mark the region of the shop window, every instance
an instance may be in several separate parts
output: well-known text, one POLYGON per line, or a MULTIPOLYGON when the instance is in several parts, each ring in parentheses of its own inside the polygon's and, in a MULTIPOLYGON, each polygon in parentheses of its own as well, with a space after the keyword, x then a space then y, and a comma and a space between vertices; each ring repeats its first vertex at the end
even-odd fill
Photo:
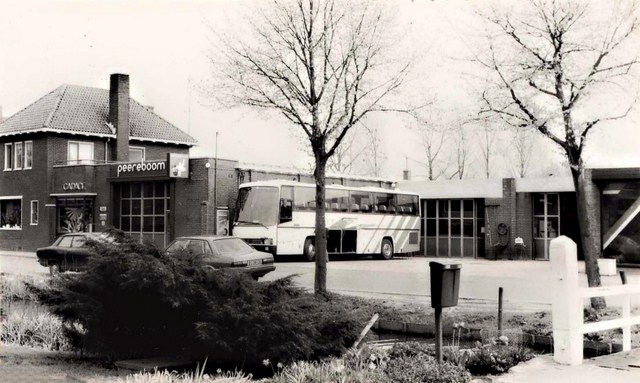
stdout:
POLYGON ((26 141, 24 144, 24 169, 31 169, 33 165, 33 142, 31 141, 26 141))
POLYGON ((12 170, 13 166, 13 144, 9 143, 5 143, 5 148, 4 155, 5 153, 4 160, 4 169, 5 171, 10 170, 12 170))
POLYGON ((129 149, 129 161, 132 162, 144 162, 145 160, 145 148, 143 147, 138 147, 130 146, 129 149))
POLYGON ((21 142, 15 142, 14 145, 15 158, 14 165, 14 170, 18 170, 22 169, 23 165, 23 143, 21 142))
POLYGON ((78 142, 68 141, 68 159, 67 164, 71 165, 82 164, 92 164, 94 161, 94 148, 93 143, 89 142, 78 142))
POLYGON ((20 198, 10 197, 12 198, 0 199, 0 229, 7 230, 21 230, 22 226, 22 219, 21 206, 22 200, 20 198))
POLYGON ((31 205, 30 224, 33 225, 38 225, 39 217, 39 201, 35 200, 31 200, 31 205))

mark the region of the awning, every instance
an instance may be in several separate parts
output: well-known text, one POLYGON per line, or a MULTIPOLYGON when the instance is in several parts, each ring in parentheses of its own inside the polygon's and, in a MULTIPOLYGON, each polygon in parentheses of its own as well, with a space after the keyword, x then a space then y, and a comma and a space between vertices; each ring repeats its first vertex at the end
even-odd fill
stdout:
POLYGON ((52 193, 51 192, 50 197, 93 197, 97 196, 97 193, 52 193))

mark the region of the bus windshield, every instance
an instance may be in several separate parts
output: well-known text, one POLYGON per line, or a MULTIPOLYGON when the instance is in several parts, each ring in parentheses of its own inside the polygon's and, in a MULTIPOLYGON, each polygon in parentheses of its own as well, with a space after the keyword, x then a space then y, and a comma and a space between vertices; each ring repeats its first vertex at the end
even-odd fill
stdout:
POLYGON ((278 194, 278 188, 274 187, 266 187, 260 186, 258 187, 246 187, 240 189, 238 199, 238 217, 236 222, 242 224, 258 224, 266 226, 275 225, 277 220, 278 194))

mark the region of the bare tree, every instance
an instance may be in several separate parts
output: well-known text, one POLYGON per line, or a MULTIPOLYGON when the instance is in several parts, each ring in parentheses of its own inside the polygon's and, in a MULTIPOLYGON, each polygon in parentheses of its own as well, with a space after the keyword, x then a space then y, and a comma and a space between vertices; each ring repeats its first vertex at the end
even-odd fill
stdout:
POLYGON ((526 176, 530 170, 531 164, 531 160, 536 139, 534 132, 535 131, 522 128, 523 129, 513 129, 510 142, 509 161, 511 174, 515 177, 522 178, 526 176))
POLYGON ((260 15, 261 19, 251 21, 251 36, 244 42, 237 36, 225 46, 226 61, 224 65, 225 82, 216 89, 220 96, 235 103, 278 111, 304 134, 312 150, 315 163, 316 200, 315 237, 305 242, 305 253, 309 259, 315 259, 315 278, 314 289, 317 294, 324 294, 326 290, 327 260, 327 236, 325 220, 325 172, 328 161, 338 149, 347 133, 366 116, 376 111, 388 111, 392 109, 381 104, 400 87, 407 73, 408 64, 384 57, 386 32, 382 9, 369 3, 358 3, 329 0, 314 0, 280 1, 272 1, 270 8, 260 15))
MULTIPOLYGON (((600 237, 595 235, 600 224, 595 213, 599 208, 595 202, 598 191, 585 176, 584 149, 591 131, 604 121, 626 117, 636 99, 619 109, 620 101, 631 99, 627 91, 637 85, 637 79, 632 78, 638 60, 636 54, 638 43, 634 39, 638 25, 638 3, 608 3, 607 9, 592 9, 597 3, 561 1, 530 0, 520 17, 511 13, 495 11, 485 17, 498 33, 489 40, 488 54, 476 58, 495 75, 496 85, 485 90, 483 97, 486 106, 484 112, 498 116, 512 126, 519 128, 535 127, 542 135, 562 149, 567 158, 576 191, 578 218, 589 286, 601 286, 597 262, 601 250, 600 237), (615 98, 616 104, 608 108, 593 108, 594 100, 604 95, 615 98), (594 21, 594 17, 600 17, 613 5, 617 5, 608 24, 602 27, 594 21)), ((593 298, 591 304, 597 309, 605 306, 604 298, 593 298)))
POLYGON ((448 168, 447 161, 443 157, 443 149, 448 139, 447 130, 438 128, 427 124, 421 124, 418 129, 420 136, 420 143, 424 151, 424 155, 426 156, 426 162, 422 163, 427 169, 427 176, 429 180, 436 180, 446 172, 448 168))
POLYGON ((482 168, 483 174, 487 179, 491 178, 491 175, 494 168, 495 156, 495 146, 497 138, 496 129, 492 127, 486 119, 482 123, 482 127, 478 133, 480 146, 479 146, 482 158, 482 168))
POLYGON ((367 173, 375 177, 380 177, 381 172, 387 159, 387 157, 380 136, 378 128, 366 126, 366 148, 363 154, 364 165, 367 173))
POLYGON ((366 151, 366 146, 362 145, 358 145, 358 138, 355 133, 357 132, 354 128, 343 140, 340 146, 337 147, 332 157, 328 158, 327 165, 328 170, 338 173, 350 173, 357 162, 362 159, 362 154, 366 151))
POLYGON ((459 179, 463 179, 469 163, 471 150, 470 149, 467 130, 461 125, 456 127, 454 131, 453 143, 454 145, 452 153, 452 160, 451 162, 455 171, 449 175, 449 179, 457 178, 459 179))

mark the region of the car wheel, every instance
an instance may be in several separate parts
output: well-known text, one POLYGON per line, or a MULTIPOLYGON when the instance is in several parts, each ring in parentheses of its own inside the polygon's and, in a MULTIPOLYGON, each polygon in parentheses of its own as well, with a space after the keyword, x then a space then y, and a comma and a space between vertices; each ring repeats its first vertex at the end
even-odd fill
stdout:
POLYGON ((394 251, 392 241, 386 238, 382 240, 381 248, 381 252, 380 255, 382 259, 387 260, 392 259, 394 255, 394 251))
POLYGON ((305 241, 304 245, 303 254, 307 261, 314 261, 315 259, 316 253, 315 240, 311 238, 307 238, 305 241))

